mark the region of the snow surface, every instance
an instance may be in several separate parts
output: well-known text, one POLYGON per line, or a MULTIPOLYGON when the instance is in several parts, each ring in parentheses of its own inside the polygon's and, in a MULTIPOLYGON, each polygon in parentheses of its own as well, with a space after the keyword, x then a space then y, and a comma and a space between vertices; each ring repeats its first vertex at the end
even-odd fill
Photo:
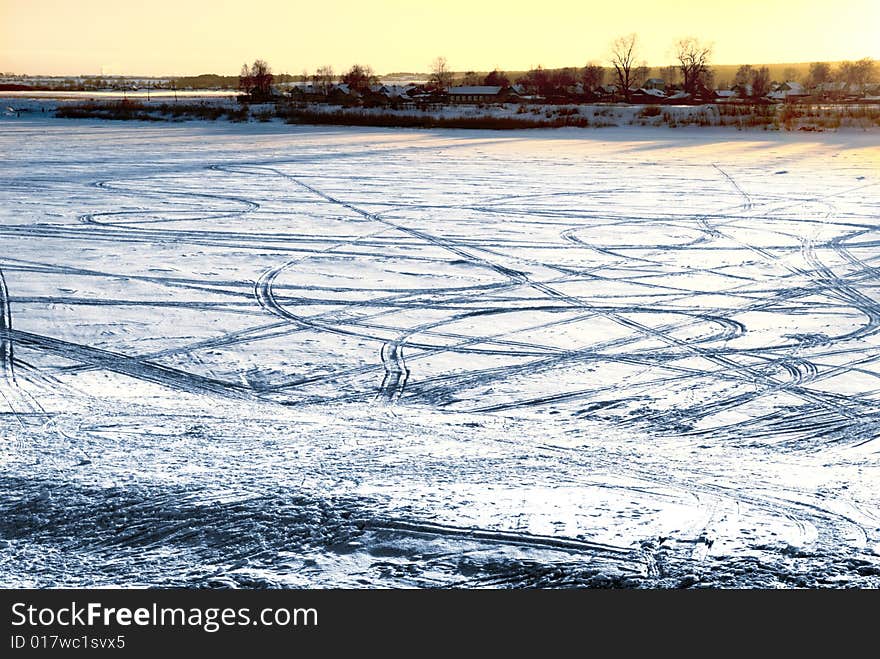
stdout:
POLYGON ((878 475, 878 239, 880 147, 872 134, 744 134, 722 129, 578 129, 505 132, 317 128, 268 124, 149 124, 56 119, 40 114, 0 123, 0 376, 0 585, 7 586, 640 586, 879 586, 880 575, 880 479, 878 475))

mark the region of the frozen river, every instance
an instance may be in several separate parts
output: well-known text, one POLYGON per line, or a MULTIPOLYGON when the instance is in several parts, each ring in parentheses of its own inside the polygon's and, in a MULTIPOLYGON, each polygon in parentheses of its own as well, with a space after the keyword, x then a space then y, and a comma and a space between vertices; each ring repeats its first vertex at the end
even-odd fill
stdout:
POLYGON ((419 586, 880 586, 880 350, 880 138, 877 133, 787 134, 718 130, 626 129, 498 132, 314 128, 269 124, 147 124, 23 118, 0 121, 0 437, 0 585, 419 586))

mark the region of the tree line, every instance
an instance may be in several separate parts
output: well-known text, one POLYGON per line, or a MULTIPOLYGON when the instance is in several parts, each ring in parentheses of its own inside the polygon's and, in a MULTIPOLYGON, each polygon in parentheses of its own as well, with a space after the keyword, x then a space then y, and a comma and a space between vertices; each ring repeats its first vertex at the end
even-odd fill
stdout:
MULTIPOLYGON (((591 61, 581 68, 573 67, 551 70, 538 66, 513 79, 505 72, 497 69, 483 75, 470 71, 457 75, 452 72, 445 57, 437 57, 431 64, 425 89, 441 91, 456 84, 507 87, 513 84, 519 85, 526 93, 544 97, 564 96, 579 84, 586 92, 593 92, 607 83, 614 86, 627 103, 633 92, 649 82, 653 70, 641 56, 639 37, 633 33, 619 37, 610 44, 607 67, 591 61)), ((252 65, 244 64, 238 80, 240 91, 252 97, 269 97, 273 83, 295 80, 310 82, 315 90, 327 93, 338 83, 344 83, 354 92, 365 93, 380 80, 371 67, 363 64, 355 64, 338 76, 330 65, 320 67, 312 74, 274 76, 264 60, 256 60, 252 65)), ((684 37, 673 43, 674 64, 660 68, 657 78, 667 90, 674 89, 692 95, 714 88, 715 72, 711 64, 713 46, 694 37, 684 37)), ((806 75, 801 75, 793 68, 786 69, 780 82, 797 81, 808 89, 815 90, 831 83, 860 87, 878 81, 877 65, 870 57, 856 61, 846 61, 833 66, 826 62, 813 62, 806 75)), ((766 66, 756 67, 747 64, 739 67, 733 78, 732 87, 748 91, 748 95, 761 99, 771 91, 774 83, 766 66)))

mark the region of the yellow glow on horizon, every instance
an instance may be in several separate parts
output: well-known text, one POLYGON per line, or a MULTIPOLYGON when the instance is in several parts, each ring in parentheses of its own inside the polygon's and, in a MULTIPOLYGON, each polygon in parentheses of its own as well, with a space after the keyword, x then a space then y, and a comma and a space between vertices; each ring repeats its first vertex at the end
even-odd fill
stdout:
POLYGON ((591 60, 606 65, 610 41, 622 34, 637 32, 642 57, 655 67, 671 63, 673 41, 691 34, 714 44, 714 64, 832 61, 870 57, 880 59, 880 0, 741 0, 719 6, 707 0, 631 0, 626 3, 579 1, 544 2, 449 0, 434 3, 393 0, 325 0, 321 3, 277 0, 151 0, 142 4, 120 0, 0 0, 0 71, 33 74, 109 74, 176 75, 205 73, 236 74, 242 62, 262 57, 278 72, 300 73, 330 63, 338 72, 357 62, 371 65, 379 74, 400 71, 424 72, 437 55, 445 55, 452 70, 523 70, 539 64, 546 67, 581 66, 591 60))

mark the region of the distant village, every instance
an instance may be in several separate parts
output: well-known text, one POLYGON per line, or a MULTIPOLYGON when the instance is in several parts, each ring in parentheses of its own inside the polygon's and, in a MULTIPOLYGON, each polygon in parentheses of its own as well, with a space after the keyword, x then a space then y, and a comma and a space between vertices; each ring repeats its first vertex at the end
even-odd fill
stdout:
POLYGON ((880 102, 880 85, 828 82, 809 88, 797 81, 773 82, 765 93, 757 95, 751 83, 738 84, 729 89, 711 89, 702 85, 690 93, 677 85, 668 83, 662 78, 649 78, 637 87, 630 87, 627 94, 618 84, 604 84, 592 87, 579 82, 547 90, 538 89, 525 83, 464 85, 434 88, 424 84, 373 84, 363 88, 355 88, 347 83, 316 84, 309 82, 297 82, 273 86, 274 96, 285 95, 294 100, 350 106, 407 108, 421 105, 454 104, 535 103, 548 104, 595 103, 670 104, 698 104, 726 102, 757 103, 792 101, 880 102))
POLYGON ((769 67, 739 66, 729 82, 722 86, 715 86, 716 72, 710 64, 712 47, 692 37, 679 40, 675 45, 677 64, 653 70, 638 59, 638 36, 631 34, 616 39, 611 46, 610 68, 590 63, 584 67, 547 70, 538 66, 516 77, 496 69, 483 76, 475 73, 453 74, 443 56, 432 61, 430 76, 422 83, 394 84, 380 81, 368 66, 354 65, 338 78, 330 67, 322 67, 307 79, 296 81, 275 81, 268 63, 262 60, 243 65, 239 78, 239 88, 246 97, 254 98, 284 95, 298 101, 351 105, 404 107, 431 104, 477 104, 518 103, 564 104, 577 103, 696 104, 726 102, 772 103, 801 100, 857 102, 861 100, 880 100, 877 64, 870 58, 833 65, 823 62, 812 63, 801 75, 794 67, 783 70, 783 80, 771 80, 769 67))
POLYGON ((0 92, 33 90, 145 92, 165 90, 238 90, 240 102, 253 103, 283 100, 307 103, 322 103, 351 107, 384 107, 399 109, 455 104, 541 103, 548 104, 609 103, 691 105, 713 103, 877 103, 880 99, 877 64, 871 58, 834 64, 815 62, 807 67, 783 69, 781 80, 771 79, 768 67, 739 66, 722 84, 715 85, 716 71, 707 63, 711 50, 692 39, 679 42, 678 65, 656 68, 636 63, 634 35, 616 41, 610 68, 591 64, 581 68, 545 69, 538 67, 516 75, 496 70, 486 74, 449 72, 444 57, 436 58, 429 74, 379 78, 368 66, 356 65, 337 76, 330 67, 321 67, 314 73, 274 75, 263 59, 243 66, 239 76, 204 75, 183 78, 82 77, 68 78, 16 76, 8 73, 0 77, 0 92))

